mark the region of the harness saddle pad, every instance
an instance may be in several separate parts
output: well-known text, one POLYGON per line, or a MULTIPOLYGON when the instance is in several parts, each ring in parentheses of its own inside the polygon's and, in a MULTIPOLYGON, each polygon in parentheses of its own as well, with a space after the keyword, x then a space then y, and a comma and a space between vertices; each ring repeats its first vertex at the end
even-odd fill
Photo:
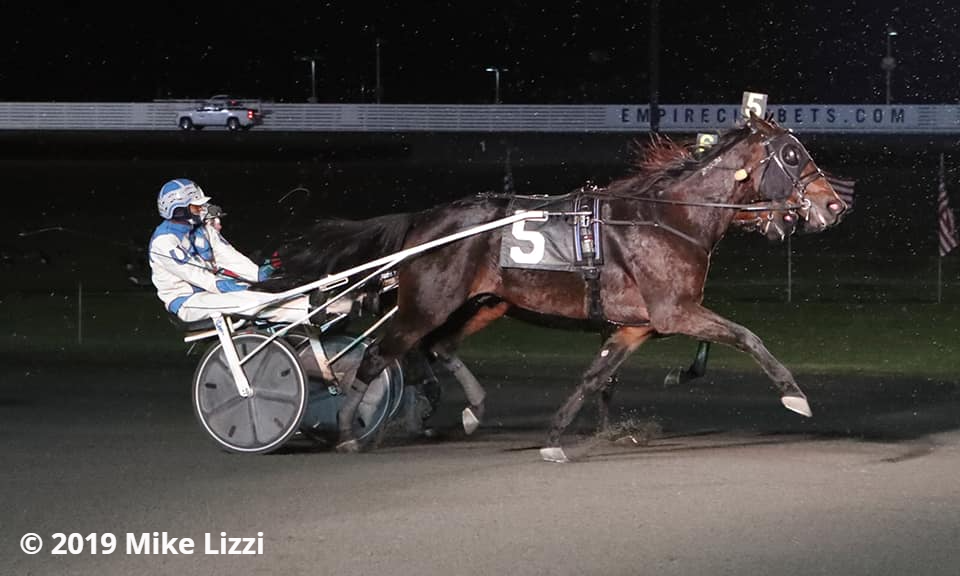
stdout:
POLYGON ((551 212, 589 212, 593 216, 553 215, 544 220, 524 220, 502 229, 499 263, 502 268, 520 268, 557 271, 577 271, 587 266, 596 266, 602 264, 599 215, 599 199, 577 195, 559 200, 549 197, 517 197, 511 200, 511 212, 519 210, 539 210, 549 207, 551 212), (592 263, 584 252, 584 237, 592 237, 595 253, 592 263))

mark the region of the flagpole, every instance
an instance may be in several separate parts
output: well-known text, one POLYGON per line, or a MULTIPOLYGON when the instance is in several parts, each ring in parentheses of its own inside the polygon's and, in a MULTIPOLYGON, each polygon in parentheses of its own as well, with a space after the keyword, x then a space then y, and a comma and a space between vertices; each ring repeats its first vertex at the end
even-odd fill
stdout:
POLYGON ((937 287, 937 303, 940 304, 942 300, 942 256, 938 256, 938 264, 937 287))
MULTIPOLYGON (((938 198, 937 202, 938 210, 937 214, 938 228, 939 233, 940 219, 940 195, 945 188, 945 164, 944 153, 941 152, 939 159, 939 175, 938 198)), ((943 257, 942 252, 938 247, 937 288, 937 302, 939 305, 942 301, 942 261, 943 257)))
POLYGON ((791 240, 792 234, 788 234, 787 237, 787 303, 792 303, 792 249, 791 240))
MULTIPOLYGON (((937 215, 938 217, 938 231, 939 229, 939 193, 945 188, 945 166, 944 153, 941 152, 939 156, 939 174, 938 197, 937 205, 938 209, 937 215)), ((942 256, 938 248, 937 287, 937 303, 940 304, 942 300, 942 256)))

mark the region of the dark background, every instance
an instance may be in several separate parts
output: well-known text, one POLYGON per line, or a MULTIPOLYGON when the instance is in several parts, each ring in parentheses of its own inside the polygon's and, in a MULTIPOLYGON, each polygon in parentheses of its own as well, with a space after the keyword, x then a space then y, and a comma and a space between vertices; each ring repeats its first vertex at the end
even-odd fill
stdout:
MULTIPOLYGON (((493 75, 483 70, 491 65, 510 69, 502 75, 502 99, 509 103, 645 103, 650 93, 650 3, 642 1, 570 2, 388 2, 287 2, 246 4, 217 2, 153 2, 107 8, 72 2, 6 3, 3 9, 4 50, 0 51, 0 100, 77 101, 143 101, 158 98, 197 98, 222 93, 300 103, 310 95, 310 67, 297 57, 317 55, 318 99, 322 102, 371 101, 375 84, 376 38, 381 39, 381 78, 384 103, 483 103, 493 98, 493 75)), ((890 82, 894 99, 902 103, 956 103, 960 84, 960 6, 946 1, 710 1, 660 1, 660 99, 666 103, 737 103, 744 88, 771 94, 770 103, 870 103, 884 100, 884 75, 879 63, 886 52, 887 27, 898 31, 891 48, 899 63, 890 82)))
MULTIPOLYGON (((392 1, 330 3, 296 2, 236 6, 180 2, 108 9, 70 3, 45 2, 4 6, 6 49, 0 52, 0 101, 148 101, 155 98, 191 98, 223 93, 301 103, 310 95, 309 65, 298 56, 317 55, 320 102, 369 102, 374 98, 375 39, 381 38, 383 102, 490 103, 494 79, 485 66, 503 66, 501 94, 505 103, 645 103, 650 95, 650 6, 649 2, 479 3, 410 3, 392 1)), ((345 134, 202 131, 183 133, 69 133, 17 131, 0 134, 3 208, 0 212, 0 290, 73 289, 80 278, 92 289, 130 289, 126 265, 144 265, 143 250, 156 223, 155 196, 163 182, 175 177, 193 178, 226 210, 227 238, 254 256, 279 233, 300 229, 319 216, 363 217, 390 212, 418 210, 481 191, 502 189, 508 148, 517 192, 560 194, 592 181, 601 185, 628 172, 631 142, 647 140, 648 134, 345 134), (34 233, 54 226, 67 230, 34 233)), ((744 88, 767 92, 771 103, 882 103, 885 86, 880 60, 885 53, 888 27, 897 30, 891 48, 899 63, 890 80, 894 103, 955 103, 960 79, 960 7, 946 2, 745 2, 660 2, 660 101, 666 103, 737 103, 744 88)), ((947 153, 947 186, 956 202, 955 136, 836 136, 800 134, 822 168, 858 180, 856 209, 839 227, 819 235, 793 238, 794 280, 811 283, 807 298, 928 298, 936 272, 936 198, 939 153, 947 153), (882 286, 907 283, 897 294, 882 286)), ((786 247, 733 232, 720 246, 711 277, 721 282, 763 282, 783 286, 786 247)), ((945 260, 947 280, 957 276, 952 257, 945 260)))
MULTIPOLYGON (((292 450, 258 459, 219 454, 193 418, 188 382, 198 363, 167 316, 143 274, 160 185, 174 177, 194 178, 226 211, 224 232, 240 249, 253 255, 281 231, 294 231, 320 216, 356 217, 425 208, 479 191, 502 189, 508 149, 518 193, 564 193, 591 180, 601 185, 629 171, 629 144, 647 134, 341 134, 207 131, 182 133, 173 126, 169 132, 0 132, 0 449, 5 498, 0 507, 0 573, 168 574, 178 561, 112 555, 53 557, 23 555, 13 544, 25 532, 216 534, 266 535, 262 573, 332 572, 506 573, 614 573, 797 573, 860 574, 956 572, 956 464, 959 251, 944 259, 945 303, 935 305, 937 157, 947 152, 947 183, 957 203, 959 157, 954 136, 800 136, 822 168, 858 180, 855 212, 832 230, 774 245, 755 235, 731 232, 715 252, 705 294, 708 306, 756 331, 809 392, 816 419, 786 414, 767 380, 746 355, 717 346, 702 382, 664 389, 665 372, 690 362, 695 343, 684 338, 650 342, 623 372, 613 420, 640 424, 660 439, 641 451, 587 441, 588 462, 558 469, 532 466, 547 422, 597 348, 597 335, 532 329, 506 319, 468 341, 464 358, 489 391, 486 427, 473 442, 453 436, 356 458, 292 450), (793 304, 785 303, 790 249, 793 304)), ((308 67, 296 54, 319 52, 321 101, 370 101, 376 36, 382 36, 384 102, 489 103, 494 87, 485 66, 502 65, 505 103, 644 103, 649 95, 648 5, 641 2, 393 2, 126 3, 109 10, 83 3, 7 3, 1 7, 0 101, 146 101, 157 97, 194 98, 221 92, 300 103, 310 94, 308 67)), ((770 102, 881 103, 886 25, 898 26, 892 92, 897 103, 956 103, 959 19, 954 4, 927 2, 662 2, 661 102, 737 103, 744 88, 770 94, 770 102)), ((190 560, 178 573, 249 573, 252 563, 213 556, 214 568, 190 560)), ((448 377, 438 427, 456 427, 464 401, 448 377)), ((584 406, 581 430, 593 430, 595 409, 584 406)))
MULTIPOLYGON (((221 132, 94 134, 0 134, 0 153, 6 199, 0 252, 5 273, 0 278, 4 291, 74 289, 79 278, 91 289, 128 289, 126 263, 145 264, 144 248, 158 219, 154 200, 161 184, 172 177, 193 177, 227 212, 225 234, 235 245, 255 256, 280 233, 302 231, 316 218, 332 216, 360 218, 391 212, 416 211, 482 191, 503 189, 506 151, 509 146, 515 187, 519 193, 562 194, 591 181, 601 185, 628 173, 631 143, 646 135, 403 134, 399 135, 347 134, 333 135, 251 132, 236 134, 221 132), (62 227, 68 230, 34 233, 51 227, 62 227)), ((928 299, 932 297, 937 265, 936 210, 939 152, 947 152, 947 185, 953 192, 959 187, 952 137, 853 137, 801 135, 820 167, 857 180, 855 209, 839 226, 820 234, 795 236, 791 241, 795 282, 808 283, 808 298, 928 299)), ((775 288, 758 295, 781 299, 786 270, 786 245, 768 242, 757 235, 731 232, 719 246, 710 278, 725 283, 768 283, 775 288)), ((953 253, 945 261, 948 280, 957 280, 953 253)), ((758 297, 757 293, 740 291, 740 298, 758 297)))

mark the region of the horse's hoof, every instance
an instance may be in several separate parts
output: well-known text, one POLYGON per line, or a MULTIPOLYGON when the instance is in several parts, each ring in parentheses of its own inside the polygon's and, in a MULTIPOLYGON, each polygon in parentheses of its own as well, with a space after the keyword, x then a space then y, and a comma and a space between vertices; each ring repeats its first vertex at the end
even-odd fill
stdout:
POLYGON ((360 443, 355 439, 353 439, 337 444, 335 448, 336 452, 344 454, 352 454, 361 452, 361 447, 360 443))
POLYGON ((471 407, 466 407, 462 413, 462 423, 465 434, 470 435, 478 429, 480 422, 471 407))
POLYGON ((542 459, 547 462, 562 463, 567 463, 569 460, 560 446, 556 447, 546 447, 540 449, 540 454, 542 459))
POLYGON ((783 396, 781 399, 782 404, 789 410, 807 417, 812 417, 812 412, 806 398, 797 396, 783 396))
POLYGON ((681 375, 684 369, 681 368, 674 368, 668 373, 664 379, 664 383, 663 384, 665 388, 675 386, 680 384, 681 375))

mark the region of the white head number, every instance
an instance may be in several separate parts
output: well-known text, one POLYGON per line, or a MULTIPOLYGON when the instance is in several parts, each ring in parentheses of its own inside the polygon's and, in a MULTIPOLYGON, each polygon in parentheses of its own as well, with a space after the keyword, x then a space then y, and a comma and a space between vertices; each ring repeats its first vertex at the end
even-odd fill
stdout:
POLYGON ((751 112, 759 118, 763 119, 765 117, 768 97, 767 94, 750 92, 744 91, 743 96, 740 114, 743 121, 748 120, 751 112))

